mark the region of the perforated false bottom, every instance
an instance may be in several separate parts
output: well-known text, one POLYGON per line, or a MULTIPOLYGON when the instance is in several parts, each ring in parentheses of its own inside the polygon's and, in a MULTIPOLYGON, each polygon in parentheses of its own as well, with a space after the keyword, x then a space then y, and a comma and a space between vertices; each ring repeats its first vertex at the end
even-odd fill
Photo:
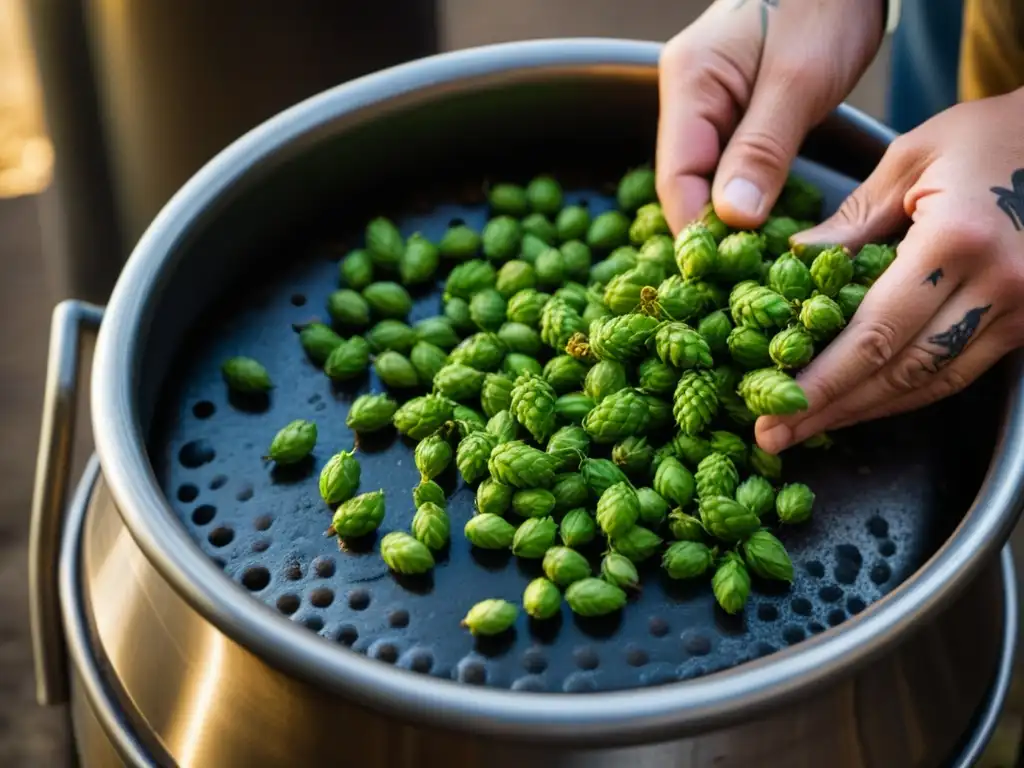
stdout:
MULTIPOLYGON (((253 291, 238 289, 242 301, 221 307, 174 366, 181 378, 168 383, 150 451, 159 479, 196 543, 250 594, 326 639, 378 660, 424 674, 516 690, 580 692, 629 688, 697 677, 762 656, 844 622, 895 587, 937 548, 966 510, 980 482, 987 455, 973 456, 967 467, 952 435, 972 430, 964 408, 952 406, 848 431, 829 452, 791 451, 784 457, 786 480, 807 482, 819 496, 811 523, 779 532, 797 567, 792 586, 758 583, 742 616, 729 617, 716 607, 707 578, 694 583, 671 582, 660 572, 656 558, 642 569, 643 589, 618 616, 594 621, 575 617, 564 603, 559 617, 536 623, 521 614, 514 631, 495 639, 476 639, 458 625, 468 608, 481 599, 499 597, 518 603, 527 582, 540 574, 539 562, 471 548, 460 531, 473 512, 474 492, 451 472, 440 480, 448 492, 453 541, 429 577, 396 579, 381 562, 376 541, 389 531, 408 530, 414 512, 411 491, 418 481, 410 444, 390 431, 358 443, 363 491, 385 489, 387 514, 379 533, 356 550, 342 551, 336 539, 324 537, 332 515, 319 496, 316 477, 332 453, 351 448, 356 437, 344 424, 349 404, 359 393, 385 391, 373 373, 349 387, 337 388, 305 357, 292 324, 326 317, 325 298, 337 285, 339 247, 328 260, 320 247, 311 257, 253 291), (277 387, 266 403, 240 403, 229 397, 218 370, 223 358, 241 353, 266 364, 277 387), (299 417, 316 421, 320 433, 314 457, 288 470, 273 469, 260 458, 279 427, 299 417)), ((405 236, 417 231, 436 241, 454 218, 480 228, 487 214, 482 206, 443 205, 428 213, 396 218, 405 236)), ((418 298, 412 321, 440 312, 440 290, 418 298)), ((575 193, 569 201, 587 200, 593 211, 609 207, 609 199, 593 193, 575 193)), ((588 552, 596 568, 601 552, 596 548, 588 552)))

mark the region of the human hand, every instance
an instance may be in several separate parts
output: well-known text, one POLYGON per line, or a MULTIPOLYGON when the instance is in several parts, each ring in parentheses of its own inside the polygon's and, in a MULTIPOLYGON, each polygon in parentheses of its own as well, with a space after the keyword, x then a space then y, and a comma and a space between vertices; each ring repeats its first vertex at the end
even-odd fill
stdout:
POLYGON ((676 232, 696 217, 712 196, 716 213, 731 227, 752 228, 762 225, 784 183, 789 168, 808 130, 823 119, 850 91, 877 51, 883 32, 882 2, 858 0, 718 0, 697 20, 666 44, 659 65, 660 110, 656 164, 658 193, 671 229, 676 232), (714 185, 707 178, 714 172, 714 185))
POLYGON ((756 425, 757 442, 772 454, 822 431, 915 409, 960 391, 1011 350, 1024 345, 1024 135, 1019 128, 1024 111, 1024 88, 1011 94, 955 106, 894 141, 876 169, 827 222, 792 238, 802 243, 842 243, 854 249, 866 242, 883 240, 912 219, 909 230, 897 249, 897 258, 870 289, 846 329, 797 377, 807 396, 809 409, 793 416, 760 418, 756 425))

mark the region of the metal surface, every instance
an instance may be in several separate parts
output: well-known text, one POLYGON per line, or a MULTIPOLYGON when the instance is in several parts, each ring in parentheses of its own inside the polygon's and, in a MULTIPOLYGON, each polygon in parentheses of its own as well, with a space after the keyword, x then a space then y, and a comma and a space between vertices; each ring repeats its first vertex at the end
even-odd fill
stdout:
MULTIPOLYGON (((657 557, 642 566, 643 590, 615 617, 588 621, 574 617, 565 604, 556 620, 533 623, 523 614, 512 632, 483 642, 458 629, 461 617, 478 601, 494 596, 518 603, 528 582, 541 574, 540 562, 472 548, 460 532, 474 512, 475 485, 460 481, 454 466, 438 478, 448 493, 447 508, 455 534, 427 579, 394 578, 380 559, 376 542, 390 530, 408 530, 415 510, 410 494, 419 479, 408 443, 390 430, 357 439, 345 423, 351 401, 362 392, 388 392, 374 371, 346 385, 333 384, 303 352, 294 327, 325 314, 327 296, 337 285, 339 244, 360 241, 362 220, 346 219, 321 242, 296 244, 295 259, 240 285, 197 322, 198 331, 183 344, 158 406, 149 448, 157 479, 194 542, 258 600, 321 636, 379 661, 432 676, 496 688, 573 693, 634 688, 691 679, 773 653, 845 622, 899 586, 946 540, 973 499, 988 464, 988 454, 936 449, 948 435, 968 435, 980 446, 993 444, 998 381, 988 380, 934 409, 845 431, 831 451, 790 450, 784 457, 786 482, 807 482, 817 492, 815 520, 808 526, 777 528, 797 568, 791 588, 759 582, 745 612, 733 618, 716 609, 709 580, 679 583, 664 577, 657 557), (318 493, 318 473, 334 452, 358 444, 362 490, 384 489, 388 513, 377 535, 345 551, 324 534, 332 513, 318 493), (277 391, 254 405, 229 396, 220 374, 221 361, 239 352, 256 358, 269 368, 277 391), (301 417, 317 421, 318 448, 310 459, 289 468, 273 468, 260 458, 279 427, 301 417)), ((406 237, 416 231, 438 242, 451 221, 463 221, 479 232, 487 218, 486 205, 431 198, 411 213, 378 197, 379 212, 395 220, 406 237)), ((825 211, 833 211, 857 183, 804 160, 795 169, 825 191, 825 211)), ((440 314, 445 268, 433 287, 420 288, 409 321, 440 314)), ((596 188, 566 189, 567 203, 585 203, 595 217, 616 202, 596 188)), ((600 539, 582 550, 597 573, 604 547, 600 539)), ((521 174, 542 172, 523 157, 521 174)), ((608 457, 611 448, 594 445, 590 455, 608 457)), ((638 487, 651 484, 647 474, 633 476, 638 487)), ((655 446, 674 434, 652 435, 655 446)), ((563 171, 580 179, 586 168, 563 171)), ((466 186, 483 188, 483 178, 466 186)), ((739 429, 724 419, 721 428, 739 429)))
POLYGON ((84 330, 96 330, 100 325, 102 309, 79 301, 64 301, 56 307, 52 317, 39 451, 37 460, 29 534, 29 604, 36 678, 36 698, 43 705, 63 703, 67 699, 66 673, 57 590, 57 566, 71 461, 72 443, 78 392, 78 377, 81 335, 84 330))

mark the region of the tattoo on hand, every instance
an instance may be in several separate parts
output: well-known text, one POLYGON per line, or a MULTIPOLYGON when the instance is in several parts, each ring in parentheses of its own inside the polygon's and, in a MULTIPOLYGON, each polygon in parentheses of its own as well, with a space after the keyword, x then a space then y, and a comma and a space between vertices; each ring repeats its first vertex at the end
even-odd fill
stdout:
MULTIPOLYGON (((777 8, 781 0, 756 0, 760 7, 762 40, 766 39, 769 18, 768 11, 769 8, 777 8)), ((737 0, 733 9, 735 10, 740 8, 746 4, 749 0, 737 0)))
POLYGON ((962 320, 952 325, 948 330, 928 338, 928 342, 943 349, 943 353, 934 355, 934 361, 937 367, 954 359, 960 355, 980 326, 982 318, 991 308, 991 304, 971 309, 965 314, 962 320))
POLYGON ((933 286, 937 286, 938 282, 944 277, 944 273, 942 269, 938 268, 931 272, 925 279, 922 283, 929 283, 933 286))
POLYGON ((997 196, 997 205, 1010 219, 1017 231, 1024 229, 1024 168, 1020 168, 1011 173, 1011 189, 1000 187, 991 187, 990 191, 997 196))

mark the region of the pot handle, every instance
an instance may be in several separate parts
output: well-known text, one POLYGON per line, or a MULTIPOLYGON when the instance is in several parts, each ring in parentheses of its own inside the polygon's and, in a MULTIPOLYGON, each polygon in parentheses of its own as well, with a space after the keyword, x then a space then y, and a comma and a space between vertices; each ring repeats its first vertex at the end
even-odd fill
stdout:
POLYGON ((29 601, 37 700, 41 706, 64 704, 68 698, 65 651, 58 594, 58 560, 70 473, 78 391, 82 331, 99 329, 103 311, 101 307, 75 300, 66 300, 57 305, 52 314, 41 430, 31 511, 29 539, 29 601))

